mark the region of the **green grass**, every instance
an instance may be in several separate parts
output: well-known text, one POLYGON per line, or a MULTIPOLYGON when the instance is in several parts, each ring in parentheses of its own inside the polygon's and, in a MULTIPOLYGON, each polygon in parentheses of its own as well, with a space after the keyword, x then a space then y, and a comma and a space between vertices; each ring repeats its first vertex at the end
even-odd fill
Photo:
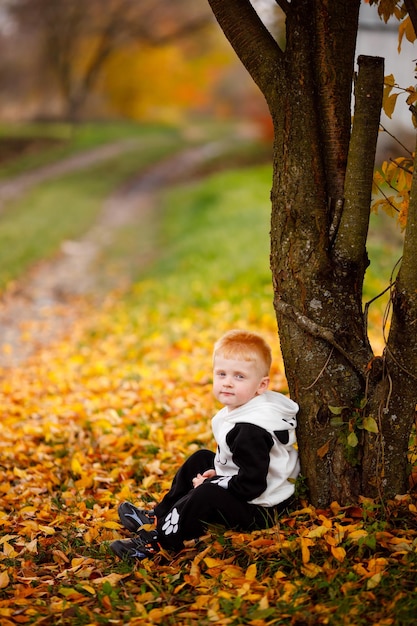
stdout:
POLYGON ((269 260, 269 226, 270 206, 268 198, 271 181, 271 169, 268 165, 247 169, 244 174, 239 170, 220 173, 198 183, 174 189, 163 195, 160 208, 161 219, 160 245, 163 252, 152 273, 156 277, 172 273, 173 268, 178 276, 186 275, 191 279, 201 275, 206 285, 212 282, 223 286, 238 281, 260 287, 270 283, 269 260))
POLYGON ((28 139, 50 141, 39 150, 24 152, 0 166, 0 179, 8 178, 29 170, 42 166, 83 151, 91 149, 105 144, 134 138, 142 140, 148 140, 160 136, 173 139, 179 139, 178 129, 166 126, 150 125, 143 125, 124 122, 85 123, 73 125, 68 123, 60 123, 0 125, 0 142, 12 139, 28 139))
MULTIPOLYGON (((163 194, 159 202, 161 229, 159 233, 159 247, 162 252, 161 257, 150 272, 151 277, 178 282, 176 292, 189 291, 194 282, 205 284, 201 298, 209 300, 213 296, 210 285, 220 290, 236 282, 245 284, 254 297, 270 287, 269 251, 270 205, 271 167, 267 165, 240 170, 230 170, 210 177, 202 181, 174 188, 163 194)), ((395 221, 384 215, 371 215, 370 234, 367 246, 370 264, 366 274, 364 288, 364 303, 376 297, 388 286, 392 272, 401 254, 402 236, 395 221)), ((372 307, 380 318, 388 299, 388 294, 375 302, 372 307)))
POLYGON ((82 235, 93 223, 101 209, 103 201, 113 190, 154 161, 178 149, 182 144, 182 140, 174 134, 157 131, 152 133, 148 130, 140 136, 137 147, 99 165, 64 176, 36 187, 17 201, 10 203, 0 215, 0 290, 4 289, 9 282, 19 277, 32 265, 42 259, 51 257, 57 252, 62 241, 82 235))
MULTIPOLYGON (((0 128, 0 142, 3 137, 26 137, 55 138, 62 143, 16 159, 3 168, 2 176, 18 173, 108 142, 129 138, 137 138, 138 145, 121 156, 83 172, 77 172, 38 186, 21 200, 10 204, 0 217, 0 291, 40 259, 51 257, 58 249, 63 240, 76 238, 91 226, 99 212, 104 198, 127 179, 163 156, 187 145, 199 144, 206 136, 205 142, 224 139, 226 132, 230 133, 230 127, 220 124, 199 128, 196 134, 172 128, 121 124, 85 124, 73 127, 68 125, 26 125, 22 127, 0 128)), ((211 183, 207 183, 200 192, 197 185, 181 191, 177 200, 175 193, 161 200, 161 208, 154 209, 167 217, 168 223, 160 237, 154 228, 155 222, 153 215, 142 216, 137 228, 122 228, 100 261, 115 266, 112 270, 135 276, 143 265, 145 255, 153 258, 155 249, 166 245, 167 238, 176 239, 185 220, 189 220, 190 241, 202 215, 211 213, 210 197, 216 204, 223 189, 214 187, 213 191, 207 190, 211 183), (177 219, 178 224, 169 236, 170 227, 177 219), (193 211, 196 200, 198 211, 193 211), (163 208, 172 203, 172 209, 163 208), (179 203, 185 205, 177 211, 179 203), (195 201, 194 192, 199 196, 195 201)), ((221 154, 214 154, 200 170, 205 173, 226 167, 232 162, 242 164, 265 159, 271 149, 264 144, 251 140, 233 142, 233 132, 228 150, 221 154)), ((263 213, 267 221, 269 179, 264 186, 255 180, 254 187, 262 185, 255 202, 263 205, 263 213)), ((234 190, 230 202, 246 202, 246 193, 242 190, 240 200, 234 190)), ((235 173, 235 179, 221 185, 237 186, 240 173, 235 173)), ((204 230, 211 227, 211 223, 203 221, 199 232, 204 238, 204 230)), ((247 219, 251 220, 250 211, 246 208, 247 219)), ((211 250, 214 255, 217 249, 215 243, 211 250)), ((220 232, 215 237, 221 243, 220 232)), ((270 245, 265 240, 265 251, 270 245)), ((221 202, 228 201, 226 196, 221 202)))
MULTIPOLYGON (((101 122, 72 124, 66 123, 44 123, 0 124, 0 180, 7 178, 72 155, 78 152, 88 150, 109 143, 132 139, 150 140, 154 137, 162 136, 191 145, 207 141, 223 140, 226 135, 234 134, 228 122, 206 122, 199 120, 195 127, 187 128, 157 124, 143 124, 131 122, 101 122), (24 151, 6 162, 1 163, 1 143, 12 139, 43 141, 42 150, 32 150, 24 151)), ((242 163, 250 162, 256 159, 270 157, 271 148, 264 142, 249 139, 239 149, 238 161, 242 163)), ((213 168, 217 163, 222 167, 224 156, 214 157, 211 161, 213 168)), ((231 152, 236 163, 237 154, 231 138, 231 152)))

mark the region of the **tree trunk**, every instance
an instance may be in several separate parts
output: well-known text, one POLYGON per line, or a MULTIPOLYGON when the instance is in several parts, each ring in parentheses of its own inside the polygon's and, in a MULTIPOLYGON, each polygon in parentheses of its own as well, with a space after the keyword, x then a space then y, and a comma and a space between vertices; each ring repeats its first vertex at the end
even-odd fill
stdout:
MULTIPOLYGON (((351 92, 354 75, 354 58, 360 0, 295 0, 277 3, 286 11, 286 49, 281 51, 247 0, 208 0, 218 21, 235 50, 263 93, 269 106, 275 130, 273 166, 271 233, 271 266, 274 290, 274 301, 286 374, 291 395, 300 404, 298 438, 302 474, 306 477, 311 503, 325 507, 333 500, 346 504, 355 501, 360 494, 390 496, 405 489, 407 443, 411 425, 417 360, 415 343, 410 340, 416 315, 416 273, 411 260, 411 244, 407 265, 405 256, 395 290, 393 322, 386 355, 375 359, 369 343, 362 304, 363 281, 368 262, 366 250, 374 161, 383 93, 383 59, 360 57, 355 85, 355 117, 351 129, 351 92), (395 409, 387 417, 379 411, 390 400, 395 409), (405 366, 404 354, 410 355, 412 367, 405 366), (385 467, 388 460, 397 467, 393 472, 385 467)), ((410 224, 411 242, 417 236, 410 224)))
POLYGON ((374 496, 386 493, 393 495, 407 491, 408 469, 406 461, 409 448, 409 434, 416 418, 417 384, 417 265, 415 259, 415 250, 417 239, 417 160, 415 155, 412 187, 407 222, 402 261, 391 295, 392 309, 392 320, 386 348, 383 357, 382 379, 375 393, 373 411, 377 417, 379 432, 376 436, 366 432, 366 446, 367 452, 363 469, 363 482, 372 487, 367 491, 374 496))

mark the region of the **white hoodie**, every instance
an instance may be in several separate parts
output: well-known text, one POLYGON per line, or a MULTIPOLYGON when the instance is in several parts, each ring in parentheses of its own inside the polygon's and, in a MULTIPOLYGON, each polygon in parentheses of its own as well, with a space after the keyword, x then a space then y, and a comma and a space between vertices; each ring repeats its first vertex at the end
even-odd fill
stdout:
POLYGON ((294 494, 294 482, 288 479, 295 479, 299 472, 298 453, 294 446, 296 439, 295 430, 297 422, 295 417, 299 407, 295 402, 278 392, 267 391, 243 405, 231 411, 225 406, 212 418, 212 429, 218 447, 215 459, 216 478, 210 481, 230 490, 236 497, 257 505, 269 507, 279 504, 294 494))

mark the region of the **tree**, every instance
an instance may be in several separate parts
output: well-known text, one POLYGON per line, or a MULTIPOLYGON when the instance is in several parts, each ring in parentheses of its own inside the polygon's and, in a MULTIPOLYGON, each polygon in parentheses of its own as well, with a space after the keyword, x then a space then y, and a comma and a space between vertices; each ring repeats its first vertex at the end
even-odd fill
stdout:
MULTIPOLYGON (((300 405, 298 435, 301 466, 313 505, 326 506, 335 499, 342 505, 356 501, 359 495, 386 498, 407 491, 407 452, 417 401, 417 265, 413 257, 417 242, 417 172, 414 176, 401 266, 391 287, 392 321, 383 355, 374 355, 367 334, 366 312, 362 303, 363 282, 368 262, 366 249, 375 154, 383 94, 384 64, 382 57, 360 57, 355 73, 355 48, 361 0, 275 0, 286 17, 286 48, 279 45, 248 0, 208 0, 216 19, 237 54, 266 99, 273 122, 274 136, 271 230, 271 265, 275 308, 282 351, 290 393, 300 405), (354 118, 351 124, 351 87, 354 85, 354 118)), ((380 0, 383 10, 393 13, 396 3, 380 0)), ((416 7, 416 0, 405 2, 410 11, 416 7)))
POLYGON ((196 9, 186 0, 178 0, 175 13, 167 0, 88 0, 16 0, 11 10, 22 30, 38 33, 41 49, 41 65, 44 72, 49 72, 55 81, 65 106, 65 116, 71 120, 76 119, 110 57, 121 47, 130 41, 140 42, 150 45, 161 45, 189 34, 193 34, 208 23, 210 15, 208 10, 196 9))

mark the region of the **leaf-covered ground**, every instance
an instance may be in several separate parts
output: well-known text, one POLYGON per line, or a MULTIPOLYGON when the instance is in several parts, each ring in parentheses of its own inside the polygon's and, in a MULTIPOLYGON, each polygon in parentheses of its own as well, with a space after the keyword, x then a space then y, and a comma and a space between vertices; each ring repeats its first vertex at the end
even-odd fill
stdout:
MULTIPOLYGON (((361 507, 342 509, 335 503, 328 511, 316 510, 303 501, 299 509, 273 529, 249 534, 210 532, 198 548, 190 547, 178 556, 164 554, 152 561, 129 564, 118 561, 108 550, 108 543, 123 534, 117 522, 116 505, 125 498, 145 504, 157 501, 169 486, 174 473, 185 456, 201 446, 213 447, 209 421, 215 409, 210 390, 210 363, 212 344, 219 334, 245 318, 258 328, 259 322, 278 355, 275 326, 266 304, 255 304, 242 293, 242 306, 235 311, 226 299, 199 310, 193 306, 176 309, 174 293, 156 308, 151 304, 162 297, 163 288, 144 281, 127 300, 110 299, 101 311, 91 311, 80 319, 66 339, 40 353, 22 368, 2 371, 0 400, 2 413, 0 506, 0 624, 228 624, 412 624, 417 606, 417 502, 409 495, 388 504, 385 512, 368 500, 361 507)), ((280 362, 276 357, 272 387, 286 390, 280 362)), ((193 285, 194 295, 204 287, 193 285)))
MULTIPOLYGON (((112 294, 99 310, 79 300, 71 305, 75 322, 62 340, 40 350, 19 367, 0 369, 0 624, 75 625, 103 624, 168 625, 249 624, 253 626, 321 624, 388 625, 414 624, 417 607, 417 498, 408 494, 382 506, 365 500, 358 507, 342 508, 335 502, 328 510, 316 510, 301 498, 298 509, 272 529, 246 534, 209 529, 199 546, 188 546, 180 555, 160 554, 156 559, 133 563, 121 562, 109 552, 108 543, 124 534, 117 521, 117 504, 126 499, 145 505, 161 499, 183 459, 199 447, 214 447, 209 423, 216 408, 211 393, 211 354, 213 342, 226 330, 238 326, 260 331, 270 342, 275 356, 271 388, 286 392, 286 383, 279 351, 268 268, 267 172, 262 171, 242 190, 241 175, 222 175, 197 188, 180 190, 165 199, 164 222, 178 241, 157 267, 153 276, 136 284, 128 294, 112 294)), ((37 325, 24 328, 26 341, 36 342, 37 325)), ((53 320, 55 311, 50 309, 44 321, 53 320)), ((168 235, 161 231, 162 244, 168 235)))

